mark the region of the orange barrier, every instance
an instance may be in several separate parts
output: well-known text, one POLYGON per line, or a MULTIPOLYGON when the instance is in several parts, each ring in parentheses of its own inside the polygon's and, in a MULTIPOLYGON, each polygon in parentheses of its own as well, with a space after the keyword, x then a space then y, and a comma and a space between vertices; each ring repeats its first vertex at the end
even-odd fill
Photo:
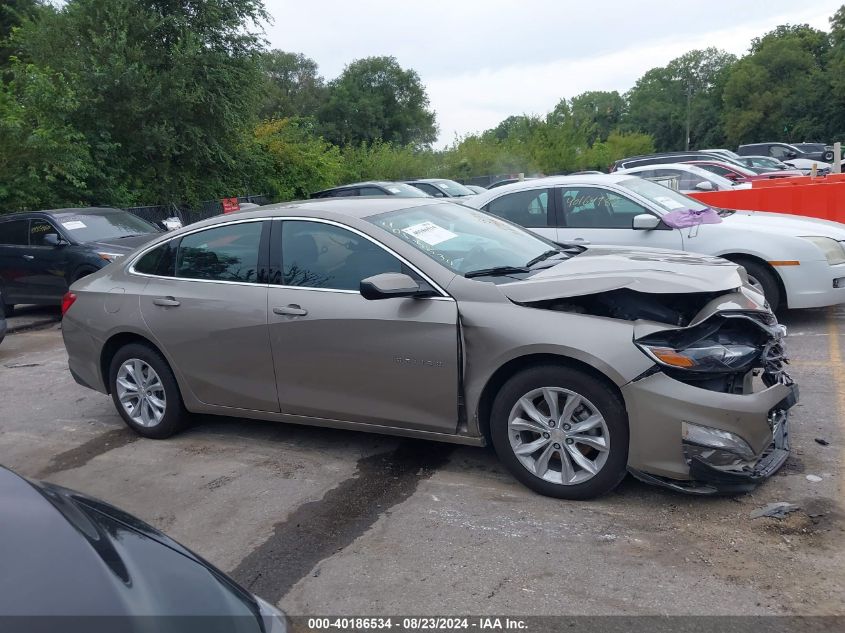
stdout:
POLYGON ((689 195, 705 203, 722 208, 778 212, 813 217, 845 223, 845 174, 831 174, 827 176, 814 178, 806 176, 753 181, 751 189, 740 189, 728 191, 698 192, 689 195))

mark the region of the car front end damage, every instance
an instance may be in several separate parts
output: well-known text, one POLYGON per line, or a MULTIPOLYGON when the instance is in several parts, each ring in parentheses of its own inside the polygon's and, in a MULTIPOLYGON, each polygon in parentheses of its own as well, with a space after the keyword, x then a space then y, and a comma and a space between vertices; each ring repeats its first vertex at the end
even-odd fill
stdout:
POLYGON ((630 435, 629 470, 635 476, 650 483, 699 494, 746 492, 778 470, 789 456, 788 411, 798 401, 798 389, 785 369, 786 362, 783 341, 786 331, 753 291, 744 289, 712 299, 687 323, 667 329, 641 322, 634 325, 635 345, 654 362, 654 366, 621 388, 632 423, 638 429, 630 435))

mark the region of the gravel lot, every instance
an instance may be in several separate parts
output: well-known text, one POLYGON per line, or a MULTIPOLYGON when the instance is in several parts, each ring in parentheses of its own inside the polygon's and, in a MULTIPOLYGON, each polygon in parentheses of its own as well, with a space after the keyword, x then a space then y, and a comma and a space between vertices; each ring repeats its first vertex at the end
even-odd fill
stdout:
POLYGON ((107 397, 76 385, 68 372, 58 323, 49 323, 52 313, 37 310, 9 320, 10 327, 31 326, 9 335, 0 348, 0 462, 26 476, 45 479, 98 496, 145 519, 233 575, 240 582, 293 615, 410 614, 627 614, 845 614, 845 469, 845 308, 786 313, 793 374, 800 384, 802 401, 793 411, 793 454, 781 472, 751 494, 730 498, 697 498, 649 487, 628 477, 615 493, 594 502, 565 502, 539 497, 512 480, 491 451, 348 432, 226 418, 200 418, 188 432, 166 441, 142 440, 126 428, 107 397), (776 500, 802 506, 784 519, 749 519, 751 511, 776 500))

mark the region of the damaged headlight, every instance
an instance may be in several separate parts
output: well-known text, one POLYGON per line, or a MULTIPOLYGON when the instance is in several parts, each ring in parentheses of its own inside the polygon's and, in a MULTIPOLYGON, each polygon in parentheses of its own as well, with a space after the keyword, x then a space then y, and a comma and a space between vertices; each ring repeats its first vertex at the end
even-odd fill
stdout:
POLYGON ((718 462, 713 465, 729 465, 734 459, 722 454, 723 452, 746 461, 755 460, 755 455, 749 444, 742 438, 734 433, 714 428, 691 423, 684 421, 682 425, 682 437, 684 443, 707 449, 714 449, 716 450, 694 451, 699 457, 709 462, 718 462))
POLYGON ((832 238, 817 236, 802 236, 802 238, 811 242, 821 251, 830 265, 837 265, 845 263, 845 245, 832 238))
POLYGON ((638 343, 639 347, 660 364, 669 367, 694 371, 709 372, 736 372, 741 370, 752 363, 760 353, 760 349, 755 346, 739 344, 732 345, 714 344, 708 344, 680 349, 658 345, 651 345, 644 343, 638 343))
POLYGON ((635 340, 636 345, 649 357, 665 368, 703 374, 738 374, 750 370, 760 358, 769 340, 773 337, 774 327, 763 323, 755 318, 739 318, 726 314, 721 314, 695 326, 659 332, 635 340))

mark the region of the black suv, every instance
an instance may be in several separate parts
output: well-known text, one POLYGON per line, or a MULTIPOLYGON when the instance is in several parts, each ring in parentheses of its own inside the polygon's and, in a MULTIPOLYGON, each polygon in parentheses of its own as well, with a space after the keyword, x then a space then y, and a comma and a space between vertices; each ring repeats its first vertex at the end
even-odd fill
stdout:
POLYGON ((777 142, 748 144, 739 146, 737 153, 742 156, 768 156, 783 161, 798 158, 830 163, 834 157, 833 148, 822 143, 808 143, 790 144, 777 142))
POLYGON ((0 216, 0 291, 8 316, 15 304, 60 304, 70 284, 134 250, 160 233, 160 229, 140 218, 125 211, 107 208, 81 208, 19 213, 0 216))
POLYGON ((312 193, 309 198, 349 197, 360 196, 386 196, 409 197, 430 197, 426 193, 408 184, 400 182, 376 181, 367 181, 369 182, 354 183, 312 193))

